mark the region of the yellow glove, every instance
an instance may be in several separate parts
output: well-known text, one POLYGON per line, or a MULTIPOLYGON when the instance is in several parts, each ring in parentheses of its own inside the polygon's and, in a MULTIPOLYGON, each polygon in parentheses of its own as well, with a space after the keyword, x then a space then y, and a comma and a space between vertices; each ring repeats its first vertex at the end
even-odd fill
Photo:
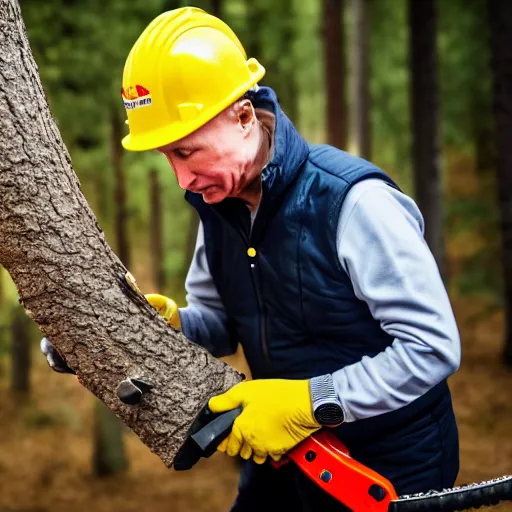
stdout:
POLYGON ((261 464, 269 456, 276 460, 321 427, 313 417, 309 385, 309 380, 264 379, 241 382, 223 394, 212 397, 209 401, 209 408, 215 413, 231 410, 241 405, 243 410, 233 423, 232 430, 216 449, 231 456, 239 455, 245 459, 253 458, 255 462, 261 464))
POLYGON ((173 327, 178 330, 180 329, 180 320, 178 308, 177 304, 171 299, 163 295, 157 294, 146 294, 145 297, 148 301, 167 321, 173 327))

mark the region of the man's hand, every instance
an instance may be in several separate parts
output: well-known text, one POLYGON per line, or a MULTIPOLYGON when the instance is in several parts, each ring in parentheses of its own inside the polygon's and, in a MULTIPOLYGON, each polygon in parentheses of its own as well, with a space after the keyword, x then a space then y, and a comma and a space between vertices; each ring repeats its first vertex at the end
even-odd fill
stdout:
POLYGON ((145 297, 148 301, 167 321, 171 326, 178 330, 180 329, 180 319, 179 314, 178 307, 175 301, 163 295, 157 294, 146 294, 145 297))
MULTIPOLYGON (((162 295, 156 294, 146 294, 145 296, 149 303, 177 330, 180 328, 180 321, 178 308, 176 303, 171 299, 162 295)), ((59 373, 63 373, 76 374, 66 363, 50 341, 46 338, 42 338, 40 345, 40 349, 45 356, 50 367, 55 371, 59 373)))
POLYGON ((269 456, 276 461, 296 445, 320 428, 313 416, 309 385, 309 380, 266 379, 241 382, 223 394, 211 398, 208 405, 212 412, 217 413, 227 411, 242 405, 244 410, 235 420, 230 434, 218 447, 218 451, 225 452, 231 456, 239 455, 245 459, 253 458, 256 463, 262 464, 269 456))

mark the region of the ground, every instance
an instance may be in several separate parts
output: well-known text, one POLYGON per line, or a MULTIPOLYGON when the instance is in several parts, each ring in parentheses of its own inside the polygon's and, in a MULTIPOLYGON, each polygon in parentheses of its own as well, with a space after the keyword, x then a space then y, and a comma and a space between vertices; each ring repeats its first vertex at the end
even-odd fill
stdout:
MULTIPOLYGON (((31 402, 23 406, 9 395, 6 378, 0 379, 0 385, 4 392, 0 397, 0 512, 65 512, 106 511, 141 512, 228 511, 236 492, 237 465, 234 459, 219 453, 208 460, 203 460, 189 472, 177 472, 167 469, 130 431, 125 434, 131 464, 129 471, 123 475, 101 480, 93 478, 90 473, 91 441, 91 415, 94 398, 71 376, 56 374, 50 371, 42 358, 34 353, 33 388, 31 402)), ((503 333, 503 318, 501 312, 471 320, 481 307, 479 301, 455 300, 454 305, 461 332, 463 348, 463 362, 460 369, 450 380, 461 439, 461 469, 458 483, 470 483, 512 473, 512 371, 507 371, 500 363, 503 333)), ((495 506, 494 511, 512 510, 512 503, 495 506)))

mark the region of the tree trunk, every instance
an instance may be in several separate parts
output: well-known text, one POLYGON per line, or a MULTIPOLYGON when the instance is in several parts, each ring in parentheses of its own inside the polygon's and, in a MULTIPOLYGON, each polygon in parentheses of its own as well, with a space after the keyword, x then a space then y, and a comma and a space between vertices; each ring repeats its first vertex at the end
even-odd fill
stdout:
POLYGON ((490 26, 492 65, 494 78, 493 93, 493 106, 497 152, 497 164, 499 201, 501 217, 502 254, 506 320, 506 334, 504 352, 504 363, 512 367, 512 148, 511 144, 512 138, 512 2, 496 0, 488 0, 488 9, 490 26))
POLYGON ((222 19, 222 10, 223 4, 222 0, 212 0, 212 9, 211 14, 217 17, 222 19))
POLYGON ((93 446, 92 463, 93 475, 100 477, 105 477, 122 472, 127 469, 128 465, 123 437, 124 426, 116 416, 105 405, 102 401, 95 399, 94 408, 94 416, 93 435, 94 441, 93 446))
POLYGON ((154 289, 160 292, 165 289, 164 259, 163 246, 162 210, 161 193, 157 170, 152 169, 149 171, 150 191, 150 236, 151 258, 151 263, 153 271, 153 277, 154 289))
POLYGON ((6 354, 9 346, 7 321, 8 313, 5 306, 7 301, 5 299, 5 293, 4 268, 0 266, 0 380, 6 373, 6 354))
MULTIPOLYGON (((246 12, 245 21, 247 28, 247 41, 245 45, 246 52, 249 57, 255 58, 261 62, 263 61, 263 53, 261 31, 261 26, 264 21, 265 8, 261 2, 256 2, 252 0, 244 0, 245 8, 246 12)), ((265 66, 268 75, 269 64, 274 65, 274 63, 269 63, 265 62, 265 66)))
POLYGON ((4 297, 5 293, 4 292, 5 288, 4 277, 4 271, 3 267, 0 266, 0 310, 1 312, 4 306, 4 297))
POLYGON ((369 66, 369 32, 370 0, 352 0, 353 37, 351 46, 352 50, 352 100, 350 104, 352 112, 351 116, 351 123, 353 131, 353 140, 355 144, 357 154, 370 161, 371 156, 370 113, 370 100, 369 83, 370 79, 369 66))
POLYGON ((124 440, 124 428, 123 424, 117 416, 109 409, 105 405, 101 400, 94 398, 94 417, 92 463, 92 470, 94 475, 98 477, 105 477, 125 471, 128 467, 128 461, 126 454, 124 440))
POLYGON ((410 53, 412 121, 412 132, 413 138, 412 153, 415 193, 415 198, 424 217, 425 225, 425 238, 443 274, 444 268, 443 210, 442 203, 442 182, 440 174, 438 131, 438 101, 435 0, 409 0, 410 53))
POLYGON ((83 195, 69 155, 51 115, 30 48, 17 0, 0 0, 0 158, 0 262, 11 275, 25 309, 45 336, 51 340, 71 368, 76 371, 82 384, 108 406, 170 468, 177 451, 183 444, 193 420, 212 395, 223 392, 241 380, 241 375, 223 361, 219 360, 175 330, 151 307, 120 260, 107 244, 104 234, 83 195), (151 383, 152 388, 138 405, 126 405, 119 400, 116 391, 120 383, 131 376, 151 383))
POLYGON ((344 150, 346 146, 346 128, 345 71, 344 33, 342 20, 343 16, 343 0, 323 0, 323 33, 325 81, 327 94, 326 105, 327 142, 332 145, 344 150))
POLYGON ((12 308, 11 322, 11 391, 20 398, 24 398, 28 397, 30 389, 30 378, 31 356, 30 335, 29 320, 21 306, 17 305, 12 308))
POLYGON ((296 38, 297 22, 293 0, 281 0, 280 5, 280 10, 282 18, 279 31, 281 42, 280 46, 282 53, 287 58, 281 58, 279 64, 280 89, 283 103, 286 114, 294 124, 298 123, 299 101, 299 94, 295 71, 297 66, 294 60, 294 46, 296 38))

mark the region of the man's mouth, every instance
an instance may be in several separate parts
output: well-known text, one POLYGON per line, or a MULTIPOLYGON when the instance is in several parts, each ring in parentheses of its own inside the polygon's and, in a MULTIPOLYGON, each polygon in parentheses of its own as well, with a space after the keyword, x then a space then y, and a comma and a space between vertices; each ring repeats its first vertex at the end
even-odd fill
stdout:
POLYGON ((190 192, 197 194, 201 194, 205 192, 211 186, 207 186, 205 187, 189 189, 190 192))
POLYGON ((215 185, 210 185, 208 186, 203 188, 198 191, 198 193, 203 194, 216 188, 218 187, 215 185))

